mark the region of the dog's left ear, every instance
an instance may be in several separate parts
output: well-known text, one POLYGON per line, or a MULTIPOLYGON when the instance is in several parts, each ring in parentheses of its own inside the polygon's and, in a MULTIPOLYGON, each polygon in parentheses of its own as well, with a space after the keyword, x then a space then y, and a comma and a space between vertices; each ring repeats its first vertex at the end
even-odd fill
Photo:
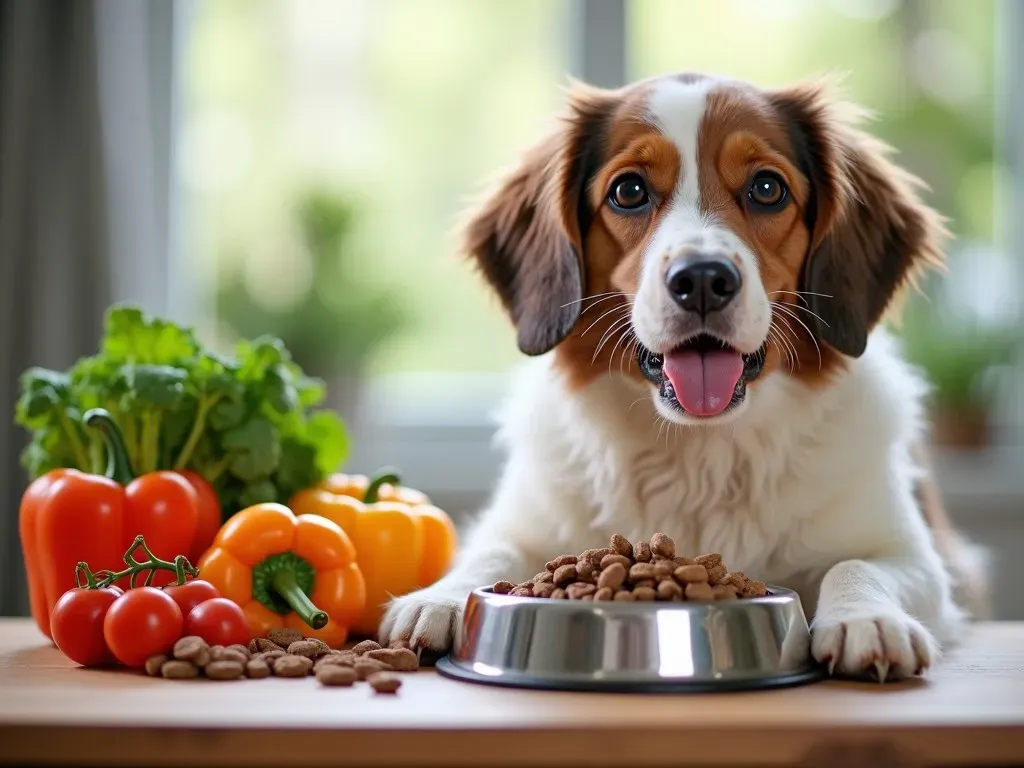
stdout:
POLYGON ((864 353, 870 331, 879 323, 897 295, 924 267, 942 265, 942 246, 947 234, 944 219, 920 200, 917 193, 924 183, 889 160, 891 148, 854 127, 861 116, 852 106, 831 101, 822 83, 789 89, 772 94, 773 103, 788 126, 801 169, 810 181, 811 193, 806 213, 811 240, 803 269, 801 289, 814 316, 810 320, 817 336, 841 353, 855 358, 864 353))
POLYGON ((613 93, 576 84, 570 96, 569 113, 557 131, 531 149, 484 200, 463 225, 463 250, 474 260, 502 302, 516 327, 520 351, 531 356, 545 353, 561 342, 572 330, 580 316, 585 287, 583 264, 583 242, 591 218, 586 199, 587 185, 599 162, 605 122, 616 99, 613 93))

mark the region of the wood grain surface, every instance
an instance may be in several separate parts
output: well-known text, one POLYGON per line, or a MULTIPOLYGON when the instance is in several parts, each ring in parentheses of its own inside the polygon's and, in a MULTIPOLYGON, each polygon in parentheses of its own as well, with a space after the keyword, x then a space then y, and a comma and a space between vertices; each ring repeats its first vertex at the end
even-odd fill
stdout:
POLYGON ((27 620, 0 619, 0 763, 9 764, 192 766, 421 765, 428 766, 569 765, 858 765, 869 759, 883 765, 1024 765, 1024 623, 978 624, 960 649, 951 653, 926 679, 888 685, 828 682, 782 691, 704 695, 624 695, 522 691, 452 682, 429 670, 408 674, 397 696, 374 695, 364 683, 352 688, 323 688, 313 678, 230 681, 152 679, 132 672, 87 670, 73 666, 27 620))

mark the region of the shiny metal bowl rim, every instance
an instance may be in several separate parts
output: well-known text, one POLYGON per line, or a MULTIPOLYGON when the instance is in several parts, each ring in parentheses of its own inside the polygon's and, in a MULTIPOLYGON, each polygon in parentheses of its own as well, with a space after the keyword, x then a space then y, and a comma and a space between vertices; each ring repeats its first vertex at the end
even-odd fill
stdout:
POLYGON ((765 584, 769 594, 758 597, 723 600, 713 600, 633 601, 596 600, 588 601, 577 599, 558 599, 513 595, 493 592, 493 586, 486 586, 473 589, 469 597, 473 595, 486 598, 509 598, 517 602, 546 603, 556 605, 569 605, 577 608, 612 605, 626 609, 635 608, 643 610, 651 605, 661 609, 672 608, 684 608, 688 606, 727 605, 773 602, 777 600, 799 600, 799 595, 793 590, 775 585, 765 584))
MULTIPOLYGON (((703 682, 689 681, 613 681, 590 682, 561 679, 545 679, 510 671, 499 677, 485 677, 469 669, 462 662, 454 660, 454 650, 435 661, 435 667, 443 676, 466 682, 524 689, 602 693, 646 693, 651 694, 748 692, 797 686, 820 681, 827 677, 825 669, 808 658, 808 668, 757 681, 744 680, 703 682)), ((774 585, 765 585, 769 594, 760 597, 726 600, 634 601, 589 601, 518 596, 494 593, 492 586, 479 587, 467 596, 466 604, 475 597, 479 600, 499 600, 507 604, 551 604, 543 610, 582 610, 612 612, 620 615, 639 614, 657 610, 693 611, 717 605, 733 610, 742 610, 744 605, 796 602, 803 614, 801 597, 794 590, 774 585)))

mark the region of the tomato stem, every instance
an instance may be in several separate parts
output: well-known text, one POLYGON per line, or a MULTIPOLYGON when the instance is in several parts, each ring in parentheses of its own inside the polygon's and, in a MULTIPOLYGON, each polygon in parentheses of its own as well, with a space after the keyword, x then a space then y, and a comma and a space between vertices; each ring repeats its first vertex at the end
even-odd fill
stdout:
POLYGON ((125 554, 123 559, 128 568, 116 573, 106 569, 93 572, 85 561, 77 562, 75 574, 76 583, 79 588, 96 589, 106 588, 124 577, 130 577, 130 588, 136 588, 139 574, 148 572, 144 585, 150 587, 158 570, 172 570, 176 576, 176 584, 180 586, 186 583, 188 577, 197 578, 200 571, 192 565, 184 555, 177 555, 173 561, 166 561, 156 557, 146 544, 142 535, 137 535, 132 545, 125 554), (146 556, 146 560, 135 560, 135 553, 141 549, 146 556))
POLYGON ((400 479, 396 470, 388 469, 381 469, 378 473, 370 482, 364 496, 363 500, 365 504, 371 504, 376 503, 379 499, 379 492, 382 485, 387 484, 394 486, 400 485, 400 479))
POLYGON ((100 408, 95 408, 86 412, 83 417, 83 422, 85 426, 98 429, 102 434, 106 442, 108 457, 106 476, 124 486, 129 484, 135 476, 122 433, 107 410, 100 408))

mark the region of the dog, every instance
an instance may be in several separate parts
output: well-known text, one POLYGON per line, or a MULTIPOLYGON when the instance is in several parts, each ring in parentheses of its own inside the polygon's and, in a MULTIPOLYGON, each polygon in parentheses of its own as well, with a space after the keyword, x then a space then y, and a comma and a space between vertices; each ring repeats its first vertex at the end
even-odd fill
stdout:
POLYGON ((498 438, 509 456, 492 499, 471 530, 454 567, 434 585, 391 601, 380 628, 380 639, 440 651, 450 648, 469 591, 499 580, 525 581, 562 552, 605 546, 612 532, 637 540, 664 531, 687 553, 714 551, 755 577, 796 590, 811 620, 813 657, 837 675, 886 681, 922 674, 988 609, 984 552, 950 526, 927 464, 926 383, 901 355, 897 340, 883 325, 926 269, 943 266, 946 220, 921 201, 923 182, 894 163, 891 149, 864 130, 867 113, 834 97, 832 83, 813 81, 774 90, 698 73, 655 77, 613 91, 572 83, 565 116, 471 212, 462 231, 465 250, 508 312, 526 360, 501 415, 498 438))

